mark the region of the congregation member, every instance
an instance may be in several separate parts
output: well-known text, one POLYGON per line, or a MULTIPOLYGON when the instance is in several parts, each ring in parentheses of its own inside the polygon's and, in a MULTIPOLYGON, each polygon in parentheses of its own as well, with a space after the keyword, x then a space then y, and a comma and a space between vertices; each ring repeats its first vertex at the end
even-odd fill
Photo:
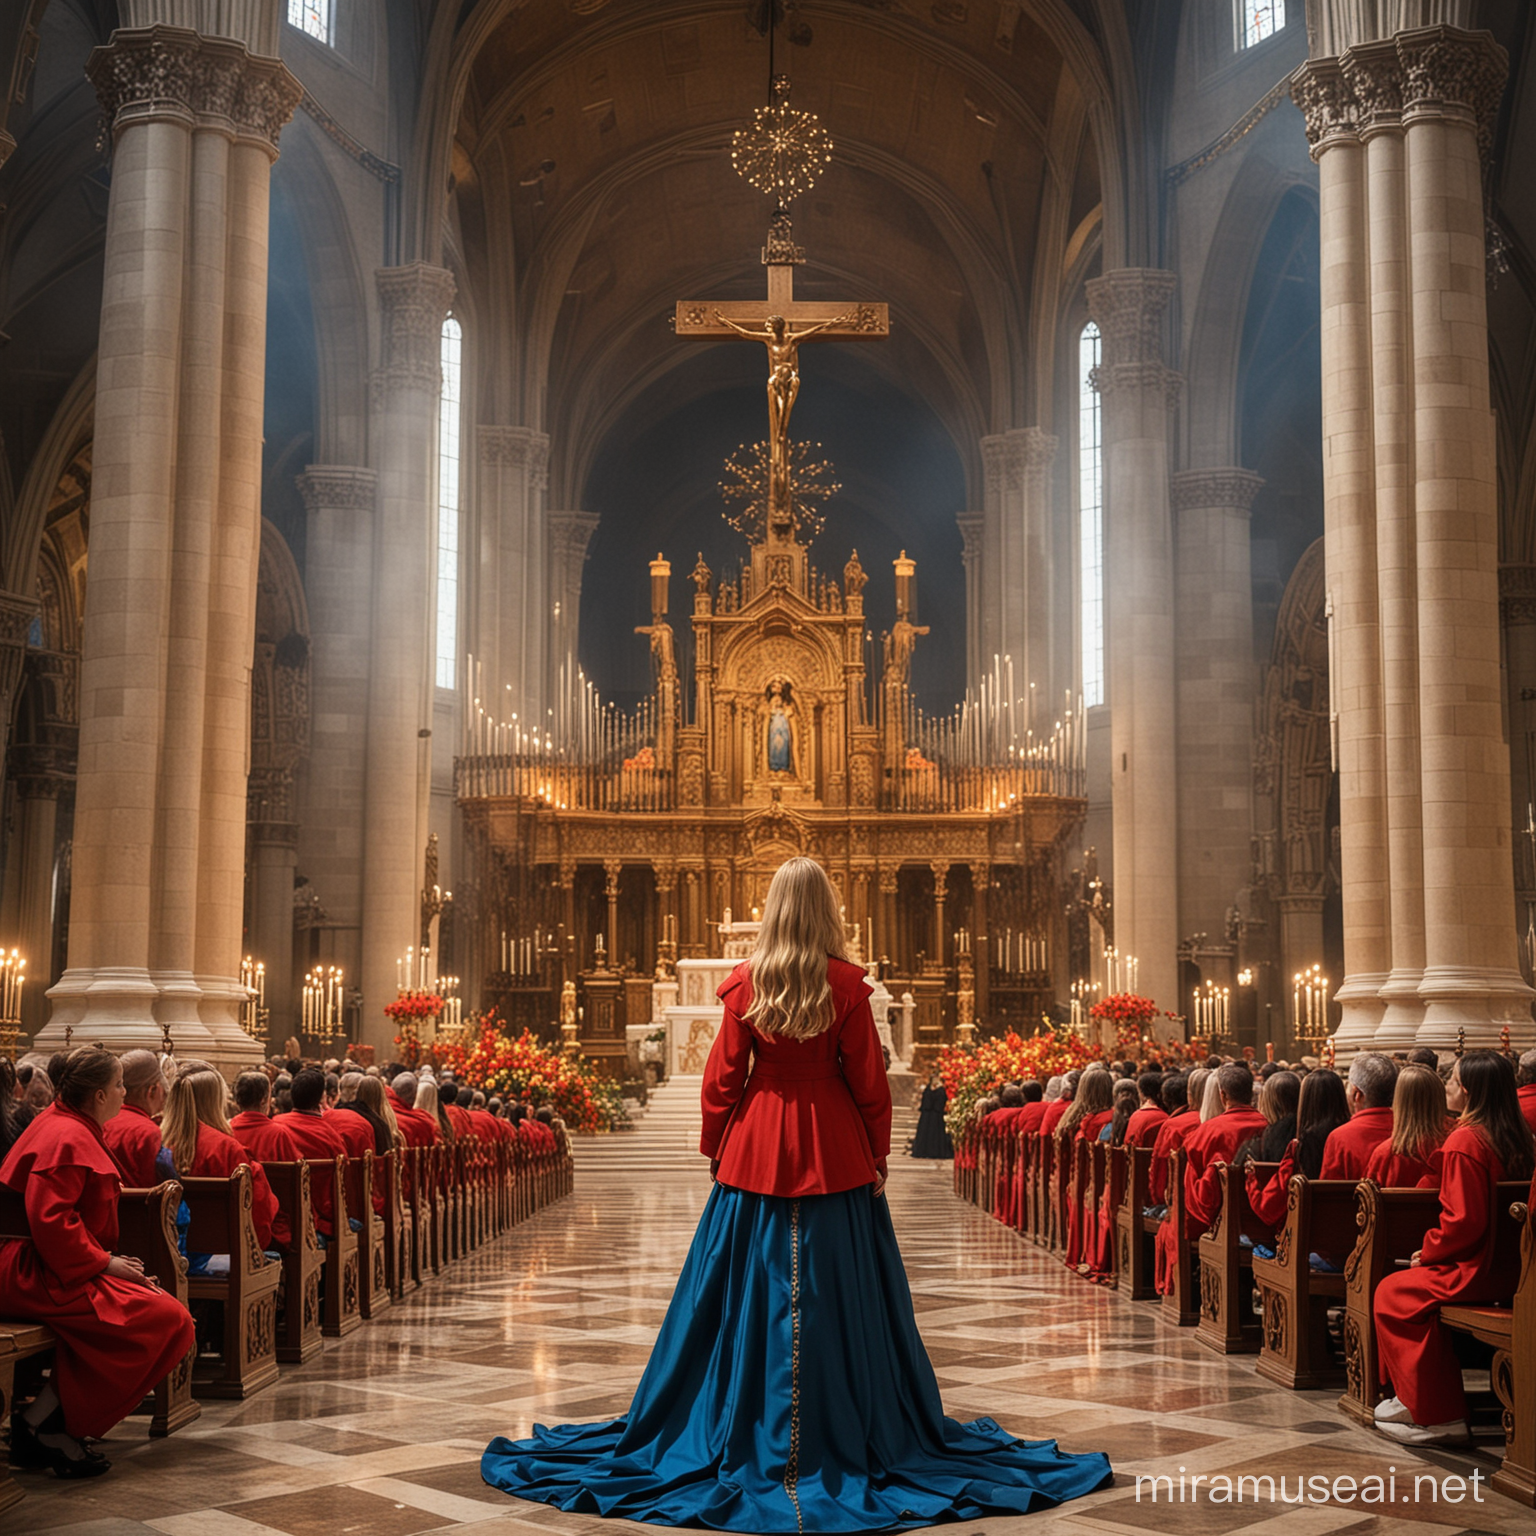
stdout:
POLYGON ((1074 1070, 1062 1076, 1055 1101, 1047 1103, 1047 1107, 1040 1120, 1036 1135, 1046 1141, 1052 1140, 1061 1121, 1070 1109, 1081 1073, 1074 1070))
POLYGON ((1536 1131, 1536 1048, 1523 1053, 1519 1059, 1518 1074, 1518 1095, 1521 1112, 1529 1125, 1536 1131))
MULTIPOLYGON (((230 1122, 230 1134, 244 1146, 254 1165, 276 1162, 297 1162, 304 1156, 301 1146, 290 1133, 282 1119, 274 1119, 271 1114, 271 1082, 263 1071, 249 1070, 238 1074, 233 1091, 236 1113, 230 1122)), ((291 1246, 292 1234, 287 1215, 279 1208, 272 1222, 272 1242, 275 1249, 286 1250, 291 1246)))
MULTIPOLYGON (((319 1068, 303 1068, 293 1076, 290 1091, 293 1108, 278 1118, 298 1147, 300 1156, 312 1162, 329 1161, 348 1157, 348 1146, 341 1133, 331 1125, 331 1117, 323 1113, 324 1075, 319 1068)), ((335 1236, 336 1212, 332 1180, 316 1170, 311 1176, 311 1205, 317 1234, 324 1240, 335 1236)))
POLYGON ((1163 1102, 1169 1118, 1159 1129, 1154 1141, 1149 1173, 1149 1198, 1152 1203, 1149 1213, 1165 1209, 1168 1201, 1167 1184, 1169 1161, 1173 1152, 1182 1147, 1186 1135, 1199 1124, 1197 1108, 1209 1070, 1202 1067, 1185 1074, 1177 1073, 1165 1078, 1163 1086, 1163 1102))
POLYGON ((1086 1242, 1085 1223, 1089 1212, 1085 1211, 1082 1194, 1072 1177, 1077 1141, 1096 1141, 1099 1132, 1112 1118, 1113 1075, 1100 1066, 1085 1071, 1078 1082, 1074 1099, 1060 1120, 1056 1135, 1058 1157, 1063 1160, 1067 1171, 1065 1265, 1076 1271, 1084 1262, 1086 1242))
POLYGON ((1518 1280, 1518 1257, 1496 1254, 1496 1187, 1501 1180, 1530 1180, 1536 1160, 1536 1141, 1520 1109, 1515 1072, 1506 1057, 1491 1051, 1468 1051, 1455 1063, 1447 1089, 1448 1106, 1461 1117, 1441 1147, 1440 1216, 1406 1269, 1384 1276, 1375 1293, 1373 1307, 1382 1384, 1393 1392, 1375 1408, 1376 1429, 1406 1444, 1462 1444, 1469 1440, 1462 1372, 1449 1332, 1440 1324, 1440 1308, 1446 1303, 1470 1304, 1508 1300, 1518 1280))
POLYGON ((933 1072, 921 1095, 917 1125, 908 1155, 916 1158, 943 1161, 953 1159, 954 1147, 945 1125, 945 1113, 948 1097, 941 1078, 933 1072))
POLYGON ((116 1253, 121 1175, 102 1133, 123 1104, 122 1066, 109 1051, 83 1046, 69 1054, 58 1074, 56 1102, 27 1128, 0 1164, 0 1182, 24 1200, 30 1237, 0 1242, 0 1290, 8 1316, 48 1326, 57 1339, 53 1374, 29 1407, 12 1419, 10 1455, 14 1464, 50 1469, 60 1478, 92 1477, 108 1471, 111 1462, 86 1442, 106 1436, 194 1346, 194 1324, 185 1307, 144 1273, 141 1260, 116 1253))
POLYGON ((1009 1140, 1017 1135, 1017 1122, 1028 1101, 1022 1083, 1010 1082, 1003 1085, 998 1096, 1001 1107, 984 1121, 983 1136, 993 1149, 995 1174, 991 1205, 994 1216, 1003 1221, 1009 1201, 1008 1176, 1004 1165, 1003 1148, 1009 1140))
POLYGON ((1100 1129, 1097 1139, 1113 1146, 1123 1146, 1128 1124, 1139 1103, 1138 1089, 1134 1079, 1121 1077, 1114 1084, 1113 1089, 1111 1121, 1100 1129))
POLYGON ((1391 1139, 1393 1123, 1392 1105, 1398 1066, 1390 1057, 1379 1053, 1364 1052, 1357 1055, 1350 1065, 1346 1090, 1351 1119, 1328 1136, 1320 1178, 1326 1179, 1359 1179, 1364 1177, 1371 1155, 1380 1144, 1391 1139))
POLYGON ((1162 1102, 1163 1073, 1156 1071, 1145 1071, 1137 1079, 1139 1105, 1130 1117, 1125 1130, 1124 1144, 1130 1147, 1150 1146, 1155 1140, 1158 1131, 1168 1118, 1168 1112, 1162 1102))
MULTIPOLYGON (((250 1168, 252 1187, 252 1217, 259 1245, 264 1251, 272 1247, 279 1207, 261 1164, 234 1135, 226 1114, 227 1090, 223 1077, 214 1071, 196 1070, 179 1075, 169 1092, 161 1126, 161 1139, 171 1158, 175 1178, 229 1178, 240 1165, 250 1168)), ((205 1260, 200 1264, 189 1254, 193 1274, 218 1269, 205 1260)))
POLYGON ((163 1146, 159 1121, 165 1107, 168 1091, 161 1060, 153 1051, 132 1048, 121 1056, 125 1102, 122 1110, 103 1127, 103 1139, 122 1170, 127 1187, 151 1189, 169 1175, 168 1161, 162 1158, 163 1146))
POLYGON ((1261 1186, 1256 1169, 1250 1165, 1246 1173, 1249 1205, 1260 1220, 1272 1227, 1278 1227, 1286 1216, 1289 1181, 1298 1172, 1310 1179, 1320 1178, 1326 1147, 1332 1134, 1350 1118, 1343 1079, 1329 1068, 1317 1068, 1309 1071, 1301 1083, 1296 1121, 1296 1136, 1282 1157, 1278 1171, 1261 1186))
POLYGON ((345 1093, 345 1078, 343 1099, 340 1108, 361 1118, 369 1125, 374 1137, 373 1150, 378 1157, 405 1143, 382 1080, 377 1077, 361 1076, 353 1094, 350 1098, 345 1093))
POLYGON ((391 1101, 398 1127, 407 1145, 415 1147, 429 1147, 436 1144, 440 1135, 435 1115, 427 1115, 415 1106, 419 1083, 416 1076, 407 1070, 396 1074, 386 1092, 391 1101))
POLYGON ((1279 1163, 1295 1137, 1296 1118, 1301 1082, 1295 1073, 1280 1071, 1265 1079, 1261 1075, 1259 1109, 1265 1120, 1264 1130, 1240 1146, 1233 1159, 1233 1164, 1240 1167, 1252 1162, 1279 1163))
POLYGON ((488 1147, 505 1142, 509 1139, 504 1122, 488 1109, 485 1094, 475 1090, 470 1097, 469 1117, 481 1141, 488 1147))
POLYGON ((1216 1087, 1221 1111, 1190 1132, 1184 1139, 1186 1236, 1193 1238, 1204 1232, 1220 1209, 1221 1189, 1217 1170, 1230 1165, 1239 1147, 1251 1137, 1262 1134, 1267 1122, 1252 1103, 1255 1079, 1248 1065, 1228 1062, 1207 1080, 1207 1093, 1212 1082, 1216 1087))
POLYGON ((473 1091, 467 1087, 458 1088, 450 1078, 442 1089, 444 1113, 452 1124, 457 1139, 471 1141, 477 1138, 477 1132, 469 1113, 469 1107, 473 1098, 473 1091), (447 1097, 451 1090, 453 1098, 447 1097))
POLYGON ((1364 1176, 1384 1188, 1439 1187, 1443 1144, 1451 1128, 1446 1089, 1437 1072, 1425 1066, 1410 1064, 1400 1069, 1394 1090, 1392 1135, 1372 1152, 1364 1176))
POLYGON ((7 1058, 0 1055, 0 1160, 3 1160, 30 1120, 30 1113, 23 1120, 23 1107, 16 1093, 17 1087, 14 1064, 7 1058))
POLYGON ((431 1117, 437 1129, 439 1142, 452 1145, 457 1139, 457 1131, 442 1104, 438 1086, 434 1077, 423 1076, 418 1083, 415 1107, 420 1114, 431 1117))

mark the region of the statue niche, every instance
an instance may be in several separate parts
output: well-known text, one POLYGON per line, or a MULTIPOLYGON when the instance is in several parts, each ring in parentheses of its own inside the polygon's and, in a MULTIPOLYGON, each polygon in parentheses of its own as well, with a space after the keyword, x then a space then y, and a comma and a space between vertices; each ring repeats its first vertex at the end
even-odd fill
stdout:
POLYGON ((798 714, 793 697, 793 685, 776 677, 766 686, 763 710, 765 719, 764 740, 767 772, 771 775, 787 774, 798 780, 803 778, 798 714))

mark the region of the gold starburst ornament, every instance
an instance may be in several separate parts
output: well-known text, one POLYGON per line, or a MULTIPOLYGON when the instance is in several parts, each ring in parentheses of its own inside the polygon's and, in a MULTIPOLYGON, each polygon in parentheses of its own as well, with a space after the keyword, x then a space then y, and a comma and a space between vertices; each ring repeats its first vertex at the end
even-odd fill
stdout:
POLYGON ((785 76, 775 78, 772 102, 756 110, 749 125, 734 133, 731 152, 734 169, 753 187, 783 205, 811 190, 832 158, 833 142, 815 115, 789 106, 789 85, 785 76))
MULTIPOLYGON (((735 510, 723 514, 728 524, 755 545, 766 538, 770 514, 770 487, 772 475, 768 442, 758 442, 749 447, 742 445, 723 463, 727 478, 718 483, 720 492, 727 504, 740 503, 735 510)), ((820 452, 823 445, 799 440, 790 443, 789 524, 798 540, 809 544, 823 529, 826 516, 816 507, 841 491, 841 484, 832 479, 833 467, 828 459, 811 459, 812 452, 820 452)))

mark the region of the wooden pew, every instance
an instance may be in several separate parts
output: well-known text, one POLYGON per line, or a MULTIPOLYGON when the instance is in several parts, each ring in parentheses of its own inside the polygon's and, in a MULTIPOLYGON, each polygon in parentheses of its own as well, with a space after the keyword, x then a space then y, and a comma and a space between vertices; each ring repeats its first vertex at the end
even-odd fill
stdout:
POLYGON ((279 1325, 277 1359, 284 1364, 301 1364, 322 1350, 320 1276, 324 1261, 314 1224, 311 1191, 311 1168, 307 1161, 294 1162, 266 1162, 262 1166, 291 1232, 291 1241, 282 1258, 283 1302, 279 1325))
POLYGON ((1152 1151, 1150 1147, 1119 1148, 1125 1155, 1122 1191, 1116 1214, 1117 1288, 1132 1300, 1156 1299, 1155 1278, 1155 1239, 1158 1220, 1142 1214, 1150 1206, 1149 1181, 1152 1151))
POLYGON ((428 1216, 428 1264, 433 1275, 440 1274, 449 1264, 447 1221, 448 1209, 445 1190, 444 1166, 447 1148, 440 1141, 420 1150, 419 1170, 422 1176, 421 1189, 428 1216))
POLYGON ((1253 1277, 1261 1292, 1262 1324, 1258 1373, 1292 1390, 1329 1386, 1343 1379, 1344 1365, 1331 1348, 1327 1320, 1329 1310, 1345 1303, 1346 1275, 1312 1269, 1310 1255, 1318 1252, 1345 1269, 1356 1231, 1356 1180, 1314 1181, 1297 1174, 1289 1182, 1286 1217, 1274 1236, 1275 1258, 1253 1260, 1253 1277))
POLYGON ((360 1222, 361 1230, 355 1235, 358 1248, 359 1310, 362 1320, 370 1320, 388 1307, 392 1299, 388 1276, 387 1245, 384 1214, 375 1210, 373 1198, 376 1182, 382 1189, 385 1163, 371 1151, 366 1151, 363 1158, 349 1158, 346 1173, 346 1209, 349 1217, 360 1222))
MULTIPOLYGON (((1375 1340, 1372 1299, 1380 1280, 1400 1267, 1420 1248, 1427 1232, 1438 1224, 1440 1209, 1438 1190, 1382 1189, 1369 1180, 1361 1180, 1356 1189, 1356 1223, 1360 1234, 1345 1266, 1344 1342, 1346 1391, 1339 1401, 1341 1410, 1360 1423, 1373 1424, 1375 1406, 1381 1401, 1380 1364, 1375 1340)), ((1529 1195, 1528 1184, 1504 1181, 1497 1186, 1495 1209, 1506 1212, 1529 1195)))
POLYGON ((316 1160, 311 1165, 311 1177, 325 1180, 332 1189, 333 1233, 322 1250, 323 1263, 321 1331, 325 1337, 345 1337, 362 1325, 359 1235, 352 1231, 347 1215, 346 1168, 349 1159, 343 1156, 328 1160, 316 1160))
MULTIPOLYGON (((175 1220, 183 1194, 180 1184, 169 1180, 150 1189, 123 1189, 119 1201, 119 1245, 123 1252, 142 1260, 146 1273, 160 1282, 162 1289, 186 1306, 188 1298, 186 1263, 179 1250, 175 1220)), ((201 1407, 192 1394, 192 1374, 198 1352, 197 1343, 156 1388, 149 1432, 152 1437, 166 1437, 200 1417, 201 1407)))
POLYGON ((1075 1158, 1072 1146, 1059 1132, 1053 1132, 1050 1137, 1052 1153, 1048 1199, 1051 1250, 1065 1253, 1069 1212, 1067 1202, 1068 1189, 1075 1169, 1075 1158))
POLYGON ((1441 1309, 1442 1324, 1456 1331, 1465 1332, 1494 1348, 1491 1382, 1502 1406, 1506 1443, 1503 1462, 1490 1481, 1495 1490, 1530 1507, 1536 1507, 1536 1223, 1526 1202, 1501 1202, 1496 1211, 1496 1246, 1503 1249, 1517 1243, 1520 1256, 1519 1280, 1510 1306, 1448 1305, 1441 1309))
POLYGON ((398 1300, 417 1284, 412 1272, 410 1246, 411 1240, 410 1219, 404 1198, 403 1157, 400 1149, 396 1148, 373 1162, 374 1173, 383 1185, 385 1197, 383 1220, 387 1287, 393 1299, 398 1300))
POLYGON ((1177 1326, 1195 1326, 1199 1319, 1198 1297, 1195 1276, 1195 1246, 1186 1235, 1184 1189, 1185 1152, 1178 1147, 1168 1158, 1168 1212, 1163 1221, 1170 1223, 1175 1246, 1171 1289, 1161 1297, 1162 1316, 1177 1326))
POLYGON ((202 1374, 205 1357, 199 1357, 193 1371, 192 1392, 199 1397, 245 1399, 277 1380, 277 1290, 282 1278, 282 1265, 267 1260, 257 1238, 253 1215, 253 1186, 249 1168, 241 1164, 229 1178, 186 1178, 181 1187, 191 1218, 187 1236, 188 1253, 229 1255, 228 1276, 189 1276, 187 1283, 188 1302, 220 1303, 223 1310, 222 1349, 217 1374, 202 1374))
MULTIPOLYGON (((1220 1354, 1251 1353, 1260 1349, 1260 1321, 1252 1306, 1254 1259, 1252 1248, 1243 1244, 1241 1238, 1267 1243, 1272 1237, 1271 1230, 1254 1215, 1247 1197, 1246 1170, 1227 1165, 1214 1170, 1220 1187, 1220 1205, 1209 1227, 1196 1241, 1199 1299, 1198 1340, 1220 1354)), ((1278 1169, 1278 1164, 1254 1164, 1261 1182, 1266 1182, 1278 1169)))
MULTIPOLYGON (((17 1368, 22 1362, 39 1358, 51 1358, 56 1341, 50 1329, 41 1324, 20 1320, 7 1320, 0 1316, 0 1423, 8 1425, 15 1407, 15 1380, 17 1368)), ((12 1476, 7 1458, 0 1458, 0 1515, 25 1498, 25 1490, 12 1476)), ((0 1238, 22 1234, 12 1231, 17 1223, 0 1211, 0 1238)))
POLYGON ((431 1238, 431 1199, 423 1190, 424 1169, 428 1148, 407 1146, 402 1149, 404 1161, 404 1185, 408 1198, 409 1241, 408 1248, 410 1289, 418 1288, 424 1283, 430 1268, 428 1257, 431 1238))

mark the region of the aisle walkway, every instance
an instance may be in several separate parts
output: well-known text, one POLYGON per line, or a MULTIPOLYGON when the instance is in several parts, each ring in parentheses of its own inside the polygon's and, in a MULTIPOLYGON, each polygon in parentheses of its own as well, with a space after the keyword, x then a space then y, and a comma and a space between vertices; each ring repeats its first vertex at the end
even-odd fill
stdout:
MULTIPOLYGON (((492 1433, 525 1434, 532 1425, 622 1413, 644 1365, 708 1190, 707 1171, 691 1150, 696 1084, 676 1083, 634 1130, 580 1147, 576 1194, 463 1262, 423 1293, 246 1404, 208 1404, 199 1423, 168 1441, 146 1442, 141 1419, 108 1444, 116 1469, 99 1483, 65 1484, 27 1473, 27 1501, 0 1518, 0 1530, 68 1536, 323 1536, 407 1536, 442 1531, 610 1536, 653 1528, 579 1517, 510 1500, 480 1483, 477 1456, 492 1433)), ((996 1536, 1276 1533, 1291 1536, 1529 1532, 1532 1514, 1480 1488, 1483 1502, 1432 1503, 1427 1484, 1412 1502, 1412 1472, 1469 1475, 1476 1464, 1450 1454, 1418 1459, 1365 1431, 1346 1429, 1329 1393, 1289 1394, 1256 1379, 1251 1360, 1217 1358, 1140 1307, 1070 1277, 1061 1266, 951 1196, 948 1168, 896 1159, 889 1192, 922 1327, 950 1413, 962 1418, 989 1414, 1024 1438, 1058 1436, 1067 1450, 1106 1449, 1120 1474, 1116 1486, 1050 1515, 980 1522, 959 1530, 996 1536), (1371 1505, 1243 1503, 1136 1501, 1135 1473, 1201 1474, 1283 1476, 1294 1499, 1299 1477, 1385 1476, 1396 1466, 1398 1502, 1383 1516, 1371 1505)))

